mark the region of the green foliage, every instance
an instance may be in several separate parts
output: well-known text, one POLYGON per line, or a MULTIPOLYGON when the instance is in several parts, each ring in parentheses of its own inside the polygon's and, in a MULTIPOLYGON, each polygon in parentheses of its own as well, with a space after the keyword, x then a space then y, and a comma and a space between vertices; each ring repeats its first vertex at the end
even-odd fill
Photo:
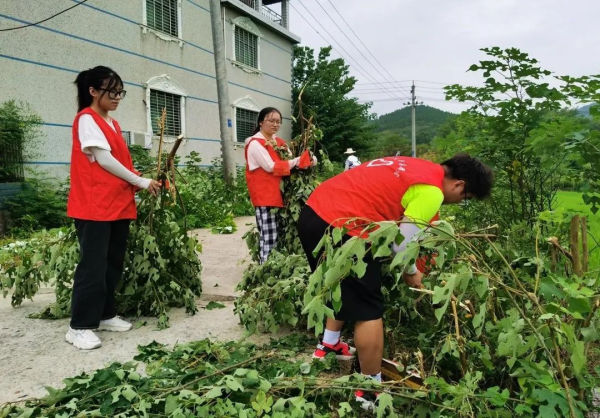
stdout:
POLYGON ((242 281, 238 284, 237 289, 243 291, 243 295, 235 301, 235 313, 239 316, 241 324, 245 326, 250 332, 261 331, 276 332, 282 324, 300 328, 305 324, 305 318, 301 315, 302 307, 301 301, 303 297, 310 272, 308 264, 303 254, 291 254, 286 255, 274 250, 264 264, 251 264, 244 273, 242 281))
MULTIPOLYGON (((310 111, 306 117, 314 116, 314 123, 323 130, 323 139, 322 146, 333 160, 344 160, 343 152, 349 147, 360 149, 372 138, 372 127, 365 123, 374 117, 369 111, 371 104, 359 104, 358 99, 345 97, 353 90, 357 80, 349 75, 348 66, 343 59, 330 59, 331 47, 321 48, 317 58, 312 48, 295 46, 294 51, 292 77, 292 93, 294 104, 301 97, 303 103, 310 111)), ((293 137, 299 135, 302 130, 302 118, 298 117, 293 123, 293 137)), ((299 108, 295 108, 294 115, 298 115, 299 108)))
MULTIPOLYGON (((199 168, 201 160, 197 152, 191 152, 186 158, 184 169, 176 173, 177 188, 180 198, 180 205, 173 205, 174 216, 181 227, 193 229, 211 227, 214 233, 233 233, 236 228, 234 217, 253 215, 254 210, 249 198, 243 168, 238 168, 237 181, 232 187, 226 184, 221 159, 214 159, 211 166, 207 168, 199 168)), ((146 150, 137 147, 130 148, 136 169, 143 172, 150 172, 156 169, 156 159, 150 156, 146 150)))
POLYGON ((34 231, 57 228, 71 224, 66 215, 66 209, 68 190, 68 184, 64 183, 61 184, 54 180, 45 179, 39 174, 27 178, 24 184, 23 190, 17 195, 5 202, 11 221, 11 226, 10 233, 16 236, 24 237, 34 231))
MULTIPOLYGON (((131 224, 123 277, 117 291, 117 312, 124 316, 158 316, 158 328, 168 327, 168 310, 172 307, 185 307, 187 312, 193 314, 197 311, 195 300, 201 294, 202 288, 200 279, 201 265, 196 252, 201 247, 195 238, 188 236, 187 231, 179 226, 171 204, 171 196, 167 190, 163 189, 158 199, 144 193, 138 208, 138 221, 131 224)), ((40 318, 62 318, 70 316, 71 290, 75 268, 79 260, 79 248, 75 228, 69 227, 58 231, 56 235, 22 244, 9 245, 1 253, 9 252, 9 262, 0 269, 0 277, 4 298, 12 291, 11 302, 13 306, 19 306, 25 298, 33 299, 41 284, 52 284, 55 288, 56 301, 33 317, 40 318)))
MULTIPOLYGON (((448 224, 442 223, 423 232, 419 241, 410 244, 403 253, 391 254, 390 243, 402 239, 394 222, 381 222, 370 227, 372 231, 367 239, 352 238, 337 247, 342 231, 324 237, 319 246, 325 250, 323 261, 309 280, 304 302, 304 312, 308 317, 308 327, 314 327, 316 335, 322 331, 324 320, 341 308, 340 281, 351 276, 361 278, 366 267, 359 261, 368 253, 382 261, 389 280, 386 286, 386 337, 387 355, 421 371, 427 386, 434 385, 443 405, 454 409, 453 416, 584 416, 599 381, 598 372, 586 368, 588 346, 600 338, 597 329, 600 319, 597 296, 600 284, 592 275, 588 277, 567 276, 551 272, 546 246, 538 242, 525 223, 508 236, 521 238, 517 244, 503 239, 495 244, 488 239, 476 244, 455 234, 448 224), (435 264, 425 283, 425 292, 432 295, 431 304, 402 284, 401 268, 422 253, 434 254, 435 264), (409 355, 419 349, 418 357, 409 355), (528 252, 520 249, 527 244, 528 252)), ((547 229, 553 220, 546 217, 547 229)))
POLYGON ((156 342, 139 347, 139 354, 134 358, 138 363, 114 363, 105 368, 64 380, 64 387, 60 389, 48 388, 48 396, 38 401, 30 401, 20 405, 10 404, 0 407, 0 416, 4 418, 26 417, 75 417, 89 416, 122 417, 130 416, 151 417, 158 416, 181 417, 228 417, 251 418, 261 417, 284 418, 290 417, 323 418, 337 415, 351 418, 365 415, 354 400, 354 392, 358 387, 368 391, 385 391, 377 411, 377 417, 397 417, 398 411, 409 405, 427 405, 428 399, 417 393, 403 389, 400 384, 382 386, 360 375, 331 377, 337 370, 335 359, 310 364, 296 357, 298 351, 307 347, 308 341, 305 335, 293 334, 261 347, 247 343, 215 343, 205 340, 178 345, 172 350, 156 342), (145 366, 144 373, 137 371, 140 363, 145 366))
POLYGON ((443 142, 449 151, 465 150, 471 152, 492 165, 497 176, 493 199, 496 220, 506 225, 513 220, 523 220, 532 225, 538 213, 551 209, 553 198, 558 188, 559 180, 573 163, 574 157, 563 150, 565 135, 574 132, 583 119, 559 111, 562 107, 571 103, 573 91, 565 86, 552 88, 546 78, 552 74, 538 65, 538 61, 515 48, 502 49, 495 47, 482 49, 489 58, 469 67, 469 71, 480 72, 484 80, 482 87, 468 87, 453 85, 446 87, 447 99, 475 102, 469 113, 458 119, 454 131, 445 136, 443 142))
MULTIPOLYGON (((328 172, 331 177, 334 167, 322 151, 318 166, 302 170, 294 170, 290 176, 284 179, 281 186, 284 203, 284 207, 278 210, 278 239, 276 248, 262 265, 250 264, 245 271, 243 280, 237 285, 237 290, 242 292, 242 296, 235 302, 235 311, 238 315, 242 324, 250 331, 268 331, 273 332, 283 325, 300 327, 304 325, 301 314, 303 296, 310 270, 298 237, 297 226, 300 212, 309 196, 317 185, 319 176, 326 177, 328 172)), ((316 145, 322 138, 322 132, 306 121, 306 129, 303 134, 295 138, 290 147, 293 154, 299 156, 306 149, 315 149, 316 145)), ((255 228, 244 235, 253 261, 259 263, 259 233, 255 228)), ((289 154, 286 149, 282 156, 289 159, 289 154)))
POLYGON ((9 182, 17 182, 22 181, 23 173, 23 161, 34 158, 37 154, 38 140, 42 135, 41 126, 42 120, 32 109, 28 104, 10 100, 3 103, 0 107, 0 183, 9 182))

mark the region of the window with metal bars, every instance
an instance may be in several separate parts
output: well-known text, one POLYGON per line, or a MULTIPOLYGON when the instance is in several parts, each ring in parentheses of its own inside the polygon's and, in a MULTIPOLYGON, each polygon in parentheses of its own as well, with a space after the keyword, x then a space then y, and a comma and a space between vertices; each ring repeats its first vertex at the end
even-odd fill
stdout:
POLYGON ((179 37, 178 12, 178 0, 146 0, 146 14, 147 26, 176 37, 179 37))
POLYGON ((251 33, 237 26, 235 28, 235 60, 250 67, 258 69, 258 36, 251 33))
POLYGON ((244 142, 246 138, 251 137, 256 126, 258 117, 258 112, 253 111, 241 108, 236 108, 236 136, 237 142, 244 142))
POLYGON ((181 96, 156 90, 150 90, 150 109, 153 134, 159 136, 160 130, 158 127, 158 121, 160 120, 163 108, 166 108, 166 124, 164 134, 168 136, 177 136, 181 134, 181 96))

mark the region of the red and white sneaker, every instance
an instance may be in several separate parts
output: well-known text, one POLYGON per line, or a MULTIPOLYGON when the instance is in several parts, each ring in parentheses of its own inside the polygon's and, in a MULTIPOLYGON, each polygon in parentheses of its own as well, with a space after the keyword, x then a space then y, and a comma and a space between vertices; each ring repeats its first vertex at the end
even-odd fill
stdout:
POLYGON ((312 356, 313 359, 324 359, 326 355, 332 352, 336 354, 336 358, 339 360, 352 360, 356 351, 355 347, 351 347, 346 343, 340 340, 334 345, 327 344, 322 342, 318 344, 312 356))
POLYGON ((360 405, 362 409, 366 411, 370 411, 374 412, 376 409, 376 404, 379 393, 371 392, 365 392, 358 389, 355 393, 355 399, 360 405))

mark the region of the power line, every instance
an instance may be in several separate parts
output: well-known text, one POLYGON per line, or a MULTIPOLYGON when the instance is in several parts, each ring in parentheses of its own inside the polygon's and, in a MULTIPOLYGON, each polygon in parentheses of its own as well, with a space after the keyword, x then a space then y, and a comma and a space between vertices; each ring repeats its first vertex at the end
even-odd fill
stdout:
MULTIPOLYGON (((351 31, 354 35, 382 69, 388 74, 389 78, 388 78, 372 63, 370 59, 365 56, 362 52, 355 44, 347 35, 343 29, 341 28, 327 11, 321 4, 319 0, 315 0, 318 5, 346 38, 369 64, 386 80, 393 80, 393 76, 387 72, 386 68, 382 65, 358 36, 344 18, 331 1, 332 0, 327 0, 333 8, 340 17, 345 24, 349 27, 351 31)), ((405 95, 406 99, 409 97, 405 95)))
POLYGON ((31 26, 35 26, 45 22, 66 12, 88 1, 89 0, 83 0, 78 3, 53 15, 43 20, 25 25, 11 28, 4 29, 0 29, 0 32, 10 31, 20 29, 26 28, 31 26))
MULTIPOLYGON (((381 89, 369 88, 367 89, 356 89, 351 92, 356 93, 360 93, 358 94, 367 93, 381 93, 381 89)), ((437 94, 446 94, 445 90, 440 89, 436 90, 432 90, 428 89, 425 87, 418 86, 420 90, 424 90, 428 93, 437 94)), ((386 91, 398 92, 400 91, 396 88, 388 87, 390 88, 385 88, 386 91)))
MULTIPOLYGON (((376 79, 372 76, 351 56, 331 34, 327 30, 316 18, 308 8, 300 1, 298 2, 309 14, 314 20, 327 34, 332 40, 348 57, 344 57, 339 50, 337 51, 342 57, 348 61, 352 60, 355 64, 353 65, 358 72, 371 81, 376 81, 376 79)), ((317 31, 314 27, 294 6, 292 2, 289 3, 296 12, 306 21, 309 26, 323 38, 326 43, 331 44, 321 33, 317 31)), ((402 99, 388 92, 387 94, 395 100, 402 101, 402 99)))

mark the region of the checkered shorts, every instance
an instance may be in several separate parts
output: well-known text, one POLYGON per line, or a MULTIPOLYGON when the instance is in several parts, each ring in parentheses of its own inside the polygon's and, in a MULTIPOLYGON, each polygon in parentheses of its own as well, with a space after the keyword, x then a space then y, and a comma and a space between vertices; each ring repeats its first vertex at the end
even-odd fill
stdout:
POLYGON ((256 220, 260 236, 260 263, 263 265, 272 249, 275 248, 277 241, 277 215, 271 212, 271 207, 259 206, 261 207, 255 207, 256 220))

